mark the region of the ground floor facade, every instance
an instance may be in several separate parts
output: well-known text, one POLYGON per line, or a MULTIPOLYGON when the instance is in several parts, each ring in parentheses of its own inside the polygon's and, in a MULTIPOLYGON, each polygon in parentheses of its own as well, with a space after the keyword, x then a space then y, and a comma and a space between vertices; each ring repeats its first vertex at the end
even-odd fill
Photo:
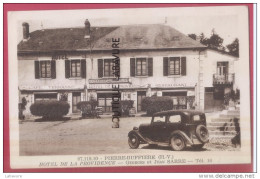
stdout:
MULTIPOLYGON (((225 95, 231 91, 233 85, 227 86, 204 87, 202 91, 198 89, 197 85, 191 86, 174 86, 168 85, 157 87, 149 85, 141 86, 134 88, 131 86, 123 86, 120 88, 121 100, 130 100, 134 101, 133 107, 137 113, 144 112, 142 108, 142 101, 145 97, 158 96, 167 96, 172 98, 173 102, 173 109, 192 109, 201 110, 207 112, 218 111, 223 109, 223 106, 225 95)), ((81 101, 86 101, 92 99, 98 101, 98 107, 102 107, 103 113, 112 113, 112 94, 116 92, 111 89, 112 84, 107 84, 103 85, 75 86, 72 88, 67 88, 63 86, 50 87, 30 88, 21 88, 19 91, 19 98, 21 103, 23 97, 27 102, 23 113, 26 117, 31 115, 30 106, 34 103, 38 101, 45 100, 64 100, 68 102, 70 106, 69 114, 80 113, 80 112, 77 108, 77 104, 81 101)))

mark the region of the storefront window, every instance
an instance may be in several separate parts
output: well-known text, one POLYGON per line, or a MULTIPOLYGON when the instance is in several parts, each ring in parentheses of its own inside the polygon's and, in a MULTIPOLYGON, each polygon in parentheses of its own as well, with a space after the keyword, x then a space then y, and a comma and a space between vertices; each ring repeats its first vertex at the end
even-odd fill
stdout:
POLYGON ((35 102, 45 100, 57 100, 57 93, 38 93, 40 94, 35 94, 34 96, 35 102))
POLYGON ((102 107, 103 112, 112 112, 112 93, 99 93, 101 94, 97 94, 98 102, 98 106, 101 107, 102 107))

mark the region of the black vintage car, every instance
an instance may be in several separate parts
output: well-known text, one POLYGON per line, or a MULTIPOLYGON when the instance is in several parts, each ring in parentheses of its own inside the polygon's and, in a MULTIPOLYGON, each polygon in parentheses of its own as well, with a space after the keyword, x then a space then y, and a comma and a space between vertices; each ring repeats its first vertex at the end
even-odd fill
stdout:
POLYGON ((173 110, 171 111, 166 111, 155 113, 152 118, 151 123, 147 124, 142 124, 138 127, 134 127, 133 130, 128 133, 128 141, 130 148, 135 149, 139 147, 139 144, 160 145, 164 145, 171 146, 173 150, 180 151, 184 149, 188 144, 194 148, 198 149, 203 147, 205 143, 209 142, 209 133, 206 127, 206 117, 204 113, 198 111, 188 110, 173 110))

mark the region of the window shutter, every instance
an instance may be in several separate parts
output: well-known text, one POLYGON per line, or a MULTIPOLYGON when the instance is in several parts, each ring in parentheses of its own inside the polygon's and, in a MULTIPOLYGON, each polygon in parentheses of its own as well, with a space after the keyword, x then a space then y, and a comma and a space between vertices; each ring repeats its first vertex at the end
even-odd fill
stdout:
POLYGON ((168 57, 163 57, 163 74, 164 76, 168 76, 168 57))
POLYGON ((82 78, 86 78, 86 59, 82 59, 81 62, 81 76, 82 78))
POLYGON ((185 76, 186 74, 186 57, 181 57, 181 75, 185 76))
POLYGON ((101 78, 103 77, 103 59, 98 59, 98 77, 101 78))
POLYGON ((148 76, 153 76, 153 58, 148 58, 148 76))
POLYGON ((40 72, 39 69, 40 71, 39 66, 39 61, 35 61, 35 79, 39 79, 40 77, 40 72))
POLYGON ((51 60, 51 78, 54 79, 56 78, 56 61, 55 60, 51 60))
POLYGON ((134 78, 135 74, 135 58, 130 58, 130 76, 133 76, 134 78))
POLYGON ((69 60, 65 60, 65 78, 70 78, 70 61, 69 60))

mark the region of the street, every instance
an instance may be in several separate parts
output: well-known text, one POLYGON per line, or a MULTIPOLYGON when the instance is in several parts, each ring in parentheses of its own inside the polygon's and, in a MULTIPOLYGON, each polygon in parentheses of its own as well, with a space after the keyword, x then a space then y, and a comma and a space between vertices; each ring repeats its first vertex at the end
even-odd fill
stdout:
MULTIPOLYGON (((30 121, 25 121, 20 123, 20 155, 30 156, 33 155, 69 155, 92 154, 115 154, 122 153, 126 154, 135 153, 143 153, 156 152, 164 154, 173 152, 170 147, 156 146, 152 147, 146 144, 140 145, 138 149, 131 149, 128 145, 128 139, 127 135, 129 131, 133 129, 134 126, 138 126, 143 123, 150 123, 151 117, 128 117, 120 119, 120 128, 112 128, 112 123, 111 118, 91 119, 56 121, 48 121, 36 122, 32 120, 30 121)), ((226 144, 216 143, 210 139, 210 143, 206 144, 202 150, 197 152, 222 151, 222 150, 229 151, 236 151, 240 149, 226 144)), ((192 152, 192 148, 187 148, 184 152, 192 152)))

